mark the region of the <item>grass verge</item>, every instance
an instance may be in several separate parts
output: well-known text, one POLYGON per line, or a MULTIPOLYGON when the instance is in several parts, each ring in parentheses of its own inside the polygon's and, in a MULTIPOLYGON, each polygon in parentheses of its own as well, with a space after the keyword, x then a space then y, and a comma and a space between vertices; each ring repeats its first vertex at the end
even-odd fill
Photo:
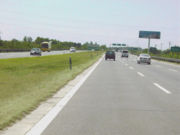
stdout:
POLYGON ((28 58, 1 59, 0 60, 0 130, 1 130, 15 122, 17 120, 22 119, 25 115, 29 113, 33 110, 43 101, 50 97, 62 87, 70 80, 76 77, 78 74, 98 60, 102 56, 102 52, 81 52, 83 53, 78 53, 59 55, 48 56, 28 58), (73 58, 72 59, 72 70, 69 70, 69 57, 73 58))

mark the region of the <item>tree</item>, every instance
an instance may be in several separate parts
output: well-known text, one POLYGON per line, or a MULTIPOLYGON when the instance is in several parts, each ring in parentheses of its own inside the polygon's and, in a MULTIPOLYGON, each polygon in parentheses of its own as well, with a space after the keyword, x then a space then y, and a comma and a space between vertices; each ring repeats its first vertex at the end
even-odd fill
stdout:
POLYGON ((101 45, 103 46, 100 46, 101 51, 102 50, 106 50, 107 49, 106 45, 101 45))
POLYGON ((0 46, 4 45, 3 44, 3 42, 0 38, 0 46))
POLYGON ((150 51, 151 53, 156 54, 160 54, 160 51, 158 50, 156 49, 158 48, 152 47, 151 46, 150 51))
POLYGON ((51 40, 48 38, 37 37, 35 40, 35 43, 39 44, 45 41, 48 42, 51 40))
POLYGON ((32 42, 33 41, 32 37, 25 36, 23 39, 24 42, 32 42))

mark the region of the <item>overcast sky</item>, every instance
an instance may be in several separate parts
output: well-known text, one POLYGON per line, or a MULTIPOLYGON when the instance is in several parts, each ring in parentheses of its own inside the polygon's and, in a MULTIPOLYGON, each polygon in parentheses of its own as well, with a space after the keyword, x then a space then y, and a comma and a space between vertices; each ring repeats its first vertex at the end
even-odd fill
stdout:
POLYGON ((51 38, 60 40, 61 41, 72 41, 79 42, 83 43, 87 41, 92 41, 97 42, 101 44, 122 43, 126 43, 130 46, 134 46, 147 47, 148 40, 144 39, 139 39, 138 34, 139 30, 161 31, 161 40, 152 40, 150 45, 154 46, 156 43, 159 49, 162 42, 164 50, 168 47, 169 41, 173 44, 180 45, 180 0, 0 0, 0 30, 2 39, 9 40, 13 38, 22 40, 24 36, 30 36, 34 39, 38 36, 51 38))

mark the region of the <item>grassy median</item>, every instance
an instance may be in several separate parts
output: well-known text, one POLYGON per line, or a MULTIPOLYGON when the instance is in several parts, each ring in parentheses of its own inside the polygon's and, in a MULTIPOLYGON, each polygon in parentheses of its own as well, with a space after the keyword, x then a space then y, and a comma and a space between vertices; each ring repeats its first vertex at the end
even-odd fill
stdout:
POLYGON ((31 111, 35 109, 40 103, 50 97, 70 80, 71 80, 78 74, 98 60, 102 54, 102 52, 81 52, 83 53, 78 53, 58 55, 38 57, 28 58, 1 59, 0 60, 0 130, 1 130, 18 120, 22 118, 31 111), (73 58, 72 59, 72 70, 69 70, 69 57, 73 58))

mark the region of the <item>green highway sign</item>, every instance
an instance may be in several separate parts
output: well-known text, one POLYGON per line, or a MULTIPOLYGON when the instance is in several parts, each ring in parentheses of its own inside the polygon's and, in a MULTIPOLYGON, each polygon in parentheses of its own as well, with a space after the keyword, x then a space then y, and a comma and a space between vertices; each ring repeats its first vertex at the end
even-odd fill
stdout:
POLYGON ((178 46, 173 46, 172 48, 171 46, 171 51, 174 52, 180 52, 180 47, 178 46))
POLYGON ((125 47, 127 45, 125 44, 117 44, 113 43, 112 45, 114 46, 125 47))
POLYGON ((156 39, 160 39, 161 33, 157 31, 139 31, 139 38, 145 38, 156 39))
POLYGON ((126 44, 122 44, 122 46, 126 46, 126 44))

